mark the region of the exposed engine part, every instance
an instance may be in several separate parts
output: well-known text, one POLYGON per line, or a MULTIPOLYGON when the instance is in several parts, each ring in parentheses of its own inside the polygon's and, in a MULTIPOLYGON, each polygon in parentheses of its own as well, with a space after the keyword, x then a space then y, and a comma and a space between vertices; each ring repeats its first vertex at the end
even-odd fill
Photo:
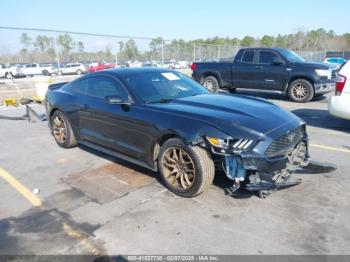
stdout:
POLYGON ((242 161, 240 158, 233 155, 228 155, 230 156, 225 156, 225 166, 224 170, 228 178, 235 181, 240 182, 245 180, 246 172, 242 161))
POLYGON ((235 192, 240 188, 240 183, 244 181, 245 180, 246 172, 242 160, 238 157, 233 155, 229 155, 224 157, 225 161, 223 168, 224 172, 225 172, 227 177, 232 180, 234 181, 234 183, 232 187, 226 189, 228 193, 228 194, 232 195, 235 192))

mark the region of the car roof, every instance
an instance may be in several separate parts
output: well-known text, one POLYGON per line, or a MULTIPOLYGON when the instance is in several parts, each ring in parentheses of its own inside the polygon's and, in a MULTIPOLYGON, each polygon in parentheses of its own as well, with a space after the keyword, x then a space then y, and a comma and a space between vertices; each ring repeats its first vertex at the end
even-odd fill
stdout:
POLYGON ((175 72, 172 70, 160 68, 144 67, 139 67, 141 68, 134 67, 136 68, 113 68, 96 72, 92 74, 88 74, 92 76, 95 75, 108 74, 117 76, 122 77, 127 77, 132 75, 145 73, 154 72, 164 73, 167 72, 175 72))
POLYGON ((285 48, 269 47, 251 47, 247 48, 243 48, 240 50, 267 50, 278 51, 285 50, 285 48))

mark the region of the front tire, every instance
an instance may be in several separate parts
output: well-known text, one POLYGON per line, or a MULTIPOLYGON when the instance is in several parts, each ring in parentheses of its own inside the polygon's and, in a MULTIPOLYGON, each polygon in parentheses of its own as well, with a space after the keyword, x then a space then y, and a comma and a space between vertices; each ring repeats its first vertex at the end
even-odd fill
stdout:
POLYGON ((220 87, 219 88, 219 83, 215 76, 209 76, 205 78, 204 78, 202 82, 202 85, 206 88, 212 93, 214 93, 218 92, 220 87))
POLYGON ((159 171, 164 182, 169 190, 178 195, 184 197, 193 197, 205 191, 213 181, 215 172, 215 169, 213 161, 206 150, 197 146, 188 146, 179 139, 169 139, 161 146, 158 158, 158 163, 159 171))
POLYGON ((43 70, 42 73, 43 76, 49 76, 50 75, 48 71, 47 70, 43 70))
POLYGON ((82 72, 79 68, 76 72, 77 75, 81 75, 82 73, 82 72))
POLYGON ((291 100, 295 102, 304 103, 308 102, 313 99, 314 95, 314 89, 312 83, 306 80, 302 79, 297 79, 290 84, 288 90, 288 94, 291 100))
POLYGON ((12 74, 8 72, 5 74, 5 78, 8 79, 9 79, 13 78, 12 74))
POLYGON ((58 145, 64 148, 71 148, 76 146, 77 144, 76 139, 73 132, 70 124, 68 120, 62 112, 58 110, 56 110, 53 114, 50 120, 51 122, 52 132, 56 142, 58 145))

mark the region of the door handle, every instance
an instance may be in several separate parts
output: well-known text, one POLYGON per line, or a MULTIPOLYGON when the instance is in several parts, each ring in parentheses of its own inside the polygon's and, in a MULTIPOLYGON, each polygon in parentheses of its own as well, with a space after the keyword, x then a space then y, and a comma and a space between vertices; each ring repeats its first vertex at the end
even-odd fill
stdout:
POLYGON ((80 110, 86 110, 90 107, 86 104, 82 104, 84 105, 80 105, 80 110))
POLYGON ((263 69, 263 66, 257 66, 254 68, 259 69, 263 69))

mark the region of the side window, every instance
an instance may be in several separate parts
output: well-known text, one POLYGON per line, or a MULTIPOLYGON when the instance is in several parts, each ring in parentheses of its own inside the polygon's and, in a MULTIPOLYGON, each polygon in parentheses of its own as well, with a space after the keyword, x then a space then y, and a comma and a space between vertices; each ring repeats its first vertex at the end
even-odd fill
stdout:
POLYGON ((254 51, 245 51, 242 57, 242 62, 247 63, 253 63, 254 57, 254 51))
POLYGON ((106 76, 97 76, 89 78, 88 82, 87 91, 87 95, 93 97, 104 99, 108 96, 120 96, 123 100, 128 100, 128 96, 126 92, 123 88, 120 83, 119 83, 114 79, 110 77, 106 76))
POLYGON ((87 78, 81 80, 72 82, 62 87, 62 89, 71 93, 75 94, 84 95, 86 94, 86 90, 87 82, 88 82, 87 78))
POLYGON ((280 57, 276 54, 272 52, 266 51, 260 51, 259 58, 259 64, 272 64, 272 62, 276 59, 280 57))

